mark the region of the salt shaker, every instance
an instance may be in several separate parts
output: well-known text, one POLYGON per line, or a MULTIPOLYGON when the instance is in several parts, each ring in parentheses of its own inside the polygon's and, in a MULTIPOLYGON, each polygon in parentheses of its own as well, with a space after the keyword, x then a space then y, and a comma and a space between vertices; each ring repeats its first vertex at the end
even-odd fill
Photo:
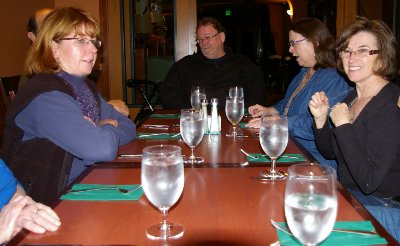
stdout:
POLYGON ((204 131, 206 134, 209 130, 208 125, 208 116, 207 105, 208 103, 206 99, 202 100, 201 101, 203 116, 204 120, 203 121, 203 125, 204 131))
POLYGON ((218 104, 218 99, 216 98, 212 98, 211 101, 211 117, 210 128, 209 130, 210 134, 219 134, 219 129, 218 104))

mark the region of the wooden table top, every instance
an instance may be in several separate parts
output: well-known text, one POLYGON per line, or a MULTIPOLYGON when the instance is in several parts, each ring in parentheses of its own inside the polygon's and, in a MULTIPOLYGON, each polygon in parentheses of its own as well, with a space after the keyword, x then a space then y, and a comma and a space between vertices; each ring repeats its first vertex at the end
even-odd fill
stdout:
MULTIPOLYGON (((268 245, 277 241, 277 233, 270 223, 270 219, 277 221, 285 221, 284 210, 284 197, 285 181, 261 181, 250 178, 257 176, 260 171, 268 169, 269 164, 240 167, 239 163, 245 161, 245 156, 240 153, 240 148, 253 152, 262 153, 257 136, 253 130, 254 137, 235 139, 225 137, 225 133, 231 129, 225 119, 223 123, 223 134, 216 136, 206 136, 194 153, 205 158, 205 164, 185 167, 185 186, 181 198, 169 213, 169 220, 183 225, 185 229, 183 237, 169 240, 151 240, 146 237, 146 228, 161 221, 161 213, 149 203, 144 194, 139 201, 56 201, 55 210, 61 218, 62 225, 57 232, 49 232, 42 235, 24 232, 16 236, 10 245, 26 244, 79 245, 242 245, 268 245)), ((76 182, 81 183, 124 184, 140 184, 140 159, 124 159, 95 165, 87 170, 76 182)), ((339 203, 337 221, 346 221, 371 220, 381 236, 385 237, 392 246, 397 242, 371 217, 367 211, 338 184, 339 193, 338 197, 339 203)), ((182 147, 183 154, 190 155, 190 151, 183 141, 175 140, 137 140, 121 147, 119 153, 140 154, 143 147, 161 143, 176 144, 182 147)), ((285 153, 301 153, 307 157, 309 162, 313 160, 291 139, 285 153)), ((179 119, 170 120, 162 119, 149 119, 145 124, 177 123, 179 119)), ((288 165, 278 165, 279 169, 286 170, 288 165)), ((147 132, 151 130, 139 128, 139 132, 147 132)), ((252 130, 245 130, 243 134, 250 134, 252 130)), ((167 131, 180 131, 172 128, 167 131)))

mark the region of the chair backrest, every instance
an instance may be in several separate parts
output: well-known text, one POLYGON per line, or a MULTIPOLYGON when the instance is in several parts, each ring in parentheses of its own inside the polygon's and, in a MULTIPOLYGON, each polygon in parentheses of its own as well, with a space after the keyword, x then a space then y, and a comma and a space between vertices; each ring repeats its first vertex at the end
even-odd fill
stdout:
POLYGON ((174 62, 173 57, 171 56, 159 57, 161 56, 151 56, 146 59, 146 80, 156 82, 156 83, 164 81, 167 75, 167 74, 174 62))
POLYGON ((6 108, 13 99, 14 99, 15 95, 17 92, 20 79, 21 76, 17 75, 19 76, 6 77, 0 78, 0 89, 3 100, 6 106, 6 108))

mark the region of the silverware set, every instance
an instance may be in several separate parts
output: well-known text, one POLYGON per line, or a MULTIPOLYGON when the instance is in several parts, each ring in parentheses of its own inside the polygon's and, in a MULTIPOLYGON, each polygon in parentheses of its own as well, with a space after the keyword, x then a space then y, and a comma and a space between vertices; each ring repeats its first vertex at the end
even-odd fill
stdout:
POLYGON ((66 193, 78 193, 90 191, 103 190, 116 190, 122 193, 126 194, 131 193, 142 188, 142 185, 140 185, 136 187, 131 189, 124 189, 124 188, 109 186, 111 187, 103 187, 91 188, 76 190, 71 190, 66 193))
MULTIPOLYGON (((378 235, 377 232, 373 231, 354 230, 352 229, 337 229, 336 228, 332 229, 333 232, 350 233, 354 234, 367 235, 378 235)), ((271 223, 275 228, 284 232, 288 234, 289 235, 293 236, 293 234, 287 228, 282 226, 278 223, 275 221, 271 219, 271 223)))

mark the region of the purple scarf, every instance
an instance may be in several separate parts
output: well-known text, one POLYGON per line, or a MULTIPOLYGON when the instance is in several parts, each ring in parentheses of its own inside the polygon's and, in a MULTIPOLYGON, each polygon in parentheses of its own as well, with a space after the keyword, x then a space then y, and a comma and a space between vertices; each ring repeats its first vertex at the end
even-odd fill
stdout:
POLYGON ((99 106, 94 95, 86 83, 85 78, 72 75, 64 71, 59 71, 61 72, 56 73, 57 76, 64 79, 67 83, 71 85, 77 97, 77 101, 80 107, 82 114, 92 119, 95 124, 98 125, 100 118, 100 113, 99 106))

